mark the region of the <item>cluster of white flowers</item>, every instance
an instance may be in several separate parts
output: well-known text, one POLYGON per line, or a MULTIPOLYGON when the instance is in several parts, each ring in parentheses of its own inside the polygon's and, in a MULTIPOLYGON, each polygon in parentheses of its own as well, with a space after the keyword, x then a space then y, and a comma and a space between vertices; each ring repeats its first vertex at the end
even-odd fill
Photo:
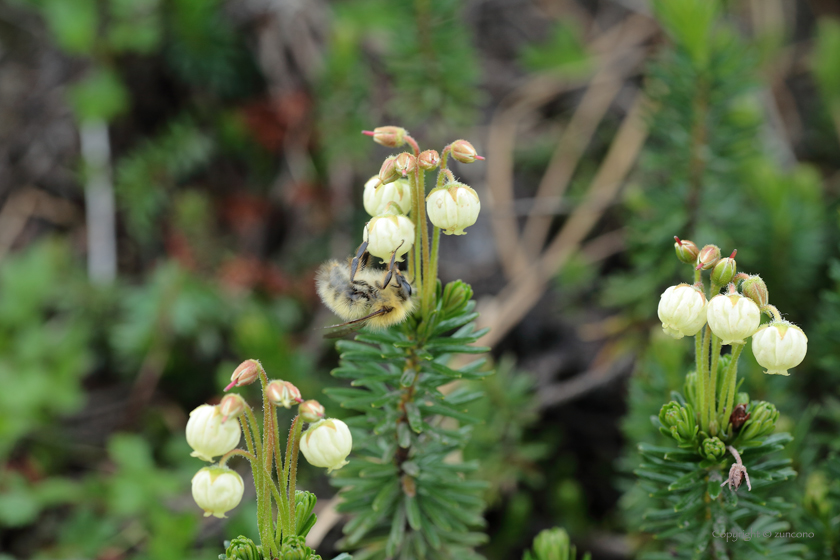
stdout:
MULTIPOLYGON (((265 389, 269 402, 274 406, 288 408, 300 403, 299 412, 301 419, 312 424, 302 435, 300 448, 307 460, 315 466, 336 470, 347 464, 346 458, 352 449, 352 437, 346 424, 337 419, 324 419, 324 407, 315 401, 302 401, 299 390, 291 382, 274 380, 267 383, 265 389)), ((192 411, 186 427, 186 439, 193 451, 190 455, 212 463, 216 457, 224 456, 238 447, 241 437, 241 428, 238 419, 250 410, 242 397, 236 394, 227 394, 218 405, 201 405, 192 411)), ((206 516, 225 517, 225 513, 236 507, 243 497, 244 485, 241 476, 235 471, 225 466, 224 457, 221 462, 199 470, 192 480, 192 494, 195 501, 204 511, 206 516)), ((259 378, 260 364, 254 360, 246 360, 234 371, 228 388, 250 384, 259 378)))
MULTIPOLYGON (((373 218, 366 224, 363 234, 369 253, 385 261, 389 260, 395 251, 398 261, 413 247, 415 236, 414 223, 407 216, 412 210, 412 192, 408 175, 416 169, 431 170, 439 167, 440 157, 435 150, 426 150, 417 157, 406 152, 387 158, 378 174, 365 183, 363 199, 365 209, 373 218)), ((465 184, 453 180, 431 190, 426 199, 426 211, 430 221, 447 235, 464 235, 465 229, 476 222, 480 209, 480 201, 476 192, 465 184)), ((464 140, 458 140, 450 145, 449 149, 453 159, 465 163, 471 163, 481 158, 470 143, 464 140)), ((382 127, 371 133, 376 141, 385 145, 395 147, 403 145, 404 130, 393 127, 382 127)))
POLYGON ((760 325, 762 309, 754 300, 758 299, 766 309, 766 288, 761 292, 762 296, 748 297, 736 292, 733 285, 728 293, 715 295, 708 302, 700 289, 687 284, 669 287, 661 296, 658 311, 664 332, 676 338, 697 335, 706 323, 724 345, 743 344, 752 336, 752 351, 758 363, 766 369, 765 373, 772 374, 788 375, 787 370, 797 366, 803 361, 807 351, 807 337, 800 328, 778 317, 764 325, 760 325))

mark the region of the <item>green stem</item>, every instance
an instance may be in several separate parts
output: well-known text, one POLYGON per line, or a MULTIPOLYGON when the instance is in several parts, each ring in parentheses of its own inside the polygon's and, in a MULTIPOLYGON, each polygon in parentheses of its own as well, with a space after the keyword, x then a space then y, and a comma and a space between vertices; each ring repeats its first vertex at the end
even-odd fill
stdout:
MULTIPOLYGON (((263 474, 271 472, 273 456, 273 448, 274 441, 272 416, 273 412, 273 406, 269 401, 267 392, 268 378, 264 369, 260 364, 260 377, 263 399, 263 439, 262 446, 263 474)), ((279 553, 277 545, 272 535, 273 518, 271 505, 270 480, 263 476, 261 477, 262 484, 258 491, 258 515, 261 509, 260 535, 263 546, 268 546, 273 556, 279 553)))
POLYGON ((717 395, 718 364, 722 347, 722 340, 713 333, 712 334, 711 344, 712 346, 712 351, 710 371, 711 375, 710 383, 711 391, 711 400, 708 404, 708 414, 710 423, 716 416, 716 403, 715 398, 717 395))
POLYGON ((746 344, 740 344, 734 343, 732 346, 732 356, 731 361, 726 372, 721 390, 720 403, 725 404, 719 414, 719 421, 721 430, 725 430, 728 422, 726 415, 731 414, 734 403, 737 377, 737 364, 740 356, 746 344))
MULTIPOLYGON (((430 278, 432 283, 436 288, 438 274, 439 254, 439 248, 441 232, 440 228, 434 225, 433 230, 431 256, 431 265, 430 278)), ((432 292, 432 296, 434 296, 434 292, 432 292)))
POLYGON ((289 502, 289 519, 290 535, 296 534, 297 530, 296 523, 296 513, 295 509, 296 501, 295 497, 296 487, 296 479, 298 458, 303 422, 298 414, 293 421, 290 433, 290 438, 293 442, 291 450, 291 454, 287 454, 286 460, 291 466, 289 470, 289 492, 288 496, 289 502))
POLYGON ((284 528, 288 526, 288 521, 285 519, 288 505, 286 493, 287 493, 286 482, 282 477, 284 470, 283 459, 280 446, 279 430, 276 409, 272 415, 273 419, 275 462, 275 466, 279 483, 284 491, 275 496, 278 504, 278 518, 275 530, 275 537, 277 542, 281 542, 281 534, 284 528))
POLYGON ((257 461, 257 457, 250 453, 244 450, 236 448, 224 454, 220 459, 218 463, 218 466, 222 467, 226 466, 226 462, 233 456, 241 456, 247 458, 251 462, 257 461))
POLYGON ((703 328, 695 335, 695 351, 696 373, 696 394, 697 400, 696 404, 701 427, 705 432, 706 417, 705 410, 706 381, 702 365, 703 341, 703 328))
POLYGON ((705 410, 703 414, 703 430, 708 433, 709 425, 711 421, 711 409, 714 405, 714 398, 713 389, 710 382, 709 366, 710 356, 711 336, 712 336, 710 327, 707 325, 705 329, 704 341, 702 351, 702 364, 704 379, 705 397, 704 395, 705 410))
MULTIPOLYGON (((441 154, 440 169, 437 178, 436 183, 436 187, 444 186, 445 180, 448 176, 447 172, 448 170, 447 166, 448 160, 449 155, 451 151, 451 146, 447 145, 443 150, 441 154)), ((451 175, 451 172, 448 174, 451 175)))
POLYGON ((418 206, 418 225, 420 229, 420 236, 422 255, 422 270, 423 282, 421 310, 423 319, 427 320, 431 309, 431 301, 433 300, 435 285, 434 279, 431 275, 430 262, 430 254, 428 228, 425 206, 425 176, 424 171, 417 165, 415 172, 418 194, 422 197, 422 201, 418 206))

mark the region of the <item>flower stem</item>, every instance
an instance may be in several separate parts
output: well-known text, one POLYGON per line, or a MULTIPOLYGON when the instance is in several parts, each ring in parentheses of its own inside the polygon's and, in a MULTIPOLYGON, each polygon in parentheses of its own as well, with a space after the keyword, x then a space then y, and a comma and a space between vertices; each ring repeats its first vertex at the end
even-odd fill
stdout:
POLYGON ((266 544, 274 557, 279 552, 271 531, 273 520, 270 489, 269 490, 270 479, 266 479, 266 473, 270 473, 272 464, 274 439, 273 430, 273 423, 271 419, 273 412, 273 407, 268 398, 267 391, 268 379, 264 368, 260 365, 259 371, 263 398, 263 431, 262 454, 261 458, 263 462, 261 477, 262 484, 257 488, 258 502, 259 529, 261 541, 265 548, 266 544))
POLYGON ((252 463, 257 461, 257 457, 250 453, 244 450, 236 448, 228 452, 221 457, 218 463, 218 466, 222 467, 226 466, 226 462, 233 456, 241 456, 246 458, 252 463))
POLYGON ((705 412, 703 415, 703 430, 708 433, 709 424, 711 420, 711 414, 710 410, 714 403, 713 390, 710 382, 709 365, 711 338, 711 328, 707 325, 705 329, 704 341, 702 350, 701 365, 703 369, 704 383, 705 393, 704 397, 705 407, 705 412))
MULTIPOLYGON (((277 415, 275 410, 272 415, 273 419, 275 462, 275 466, 279 483, 283 491, 275 495, 278 505, 278 518, 275 530, 275 537, 277 542, 281 542, 281 533, 288 524, 285 519, 287 510, 286 481, 281 477, 284 471, 283 458, 281 453, 277 415)), ((270 478, 270 470, 268 475, 270 478)))
POLYGON ((712 351, 710 371, 710 388, 711 392, 710 401, 708 404, 708 414, 710 424, 716 416, 716 402, 717 390, 718 364, 722 347, 722 342, 720 338, 713 333, 712 334, 711 344, 712 346, 712 351))
POLYGON ((701 427, 705 432, 706 426, 706 409, 705 404, 706 398, 706 386, 707 382, 705 378, 705 374, 702 362, 703 346, 703 336, 704 332, 702 328, 695 336, 695 350, 696 372, 696 384, 697 410, 699 414, 699 419, 701 427))
MULTIPOLYGON (((431 283, 436 287, 432 289, 436 289, 438 273, 439 253, 439 248, 441 232, 440 228, 434 225, 433 230, 431 256, 431 266, 430 275, 431 283)), ((432 291, 432 298, 434 298, 434 291, 432 291)))
POLYGON ((740 355, 746 344, 740 344, 732 343, 732 358, 725 375, 721 391, 720 404, 724 406, 719 413, 719 422, 722 430, 725 430, 728 420, 726 416, 727 413, 731 414, 734 402, 737 377, 737 365, 740 355))
POLYGON ((296 479, 298 459, 303 422, 299 415, 293 420, 289 438, 292 442, 291 453, 287 453, 286 462, 290 465, 289 472, 288 485, 289 531, 288 535, 293 535, 297 533, 296 520, 296 501, 295 497, 296 487, 296 479))

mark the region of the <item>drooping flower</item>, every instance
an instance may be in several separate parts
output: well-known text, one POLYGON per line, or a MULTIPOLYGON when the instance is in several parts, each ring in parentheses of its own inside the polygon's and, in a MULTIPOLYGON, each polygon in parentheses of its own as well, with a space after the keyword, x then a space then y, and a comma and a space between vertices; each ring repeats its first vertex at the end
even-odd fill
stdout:
POLYGON ((223 422, 224 415, 219 406, 213 406, 204 404, 191 411, 186 430, 186 438, 188 443, 194 450, 191 455, 212 463, 214 457, 222 455, 235 448, 240 441, 241 429, 238 422, 223 422))
POLYGON ((753 300, 736 293, 731 294, 719 294, 712 298, 707 307, 706 319, 713 333, 721 339, 722 344, 742 344, 757 331, 760 324, 760 310, 753 300))
POLYGON ((225 518, 225 513, 236 507, 240 502, 244 493, 244 484, 240 475, 228 467, 215 466, 205 467, 198 471, 192 479, 192 494, 197 505, 203 509, 205 518, 211 515, 220 518, 225 518))
POLYGON ((685 284, 668 287, 661 296, 658 308, 658 315, 665 333, 677 339, 696 335, 706 323, 706 298, 702 292, 693 286, 685 284))
POLYGON ((403 261, 402 256, 406 254, 414 244, 415 236, 414 223, 407 216, 386 213, 370 220, 364 230, 363 239, 368 242, 367 250, 370 254, 380 258, 384 262, 389 262, 392 253, 396 252, 396 258, 398 262, 403 261))
POLYGON ((427 213, 432 224, 441 229, 446 235, 465 235, 465 229, 475 223, 479 214, 481 205, 478 195, 473 189, 462 183, 452 182, 431 191, 426 200, 427 213))
POLYGON ((346 459, 352 449, 352 436, 346 424, 339 419, 325 419, 317 422, 303 433, 300 444, 300 449, 309 463, 317 467, 327 468, 328 472, 339 469, 348 463, 346 459))
POLYGON ((786 321, 775 321, 764 325, 752 336, 752 350, 757 362, 766 369, 765 374, 789 375, 788 369, 796 367, 803 361, 807 351, 807 337, 800 328, 786 321))

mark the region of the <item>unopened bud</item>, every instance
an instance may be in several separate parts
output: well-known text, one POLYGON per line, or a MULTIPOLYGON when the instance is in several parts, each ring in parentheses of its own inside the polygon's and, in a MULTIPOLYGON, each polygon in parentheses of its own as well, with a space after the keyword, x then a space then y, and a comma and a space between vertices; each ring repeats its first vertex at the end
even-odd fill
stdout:
POLYGON ((457 140, 450 145, 451 154, 454 159, 462 163, 472 163, 477 160, 483 160, 485 157, 479 156, 471 143, 465 140, 457 140))
POLYGON ((707 270, 712 268, 717 264, 721 257, 721 253, 719 247, 712 245, 707 245, 703 247, 698 256, 697 269, 707 270))
POLYGON ((304 421, 310 423, 316 422, 324 417, 325 413, 325 408, 318 402, 314 400, 307 400, 300 404, 299 409, 299 414, 304 421))
POLYGON ((270 402, 275 406, 287 408, 291 408, 294 404, 302 402, 301 394, 297 387, 288 381, 276 380, 269 382, 266 388, 266 394, 270 402))
POLYGON ((535 560, 565 560, 577 558, 576 549, 572 544, 569 537, 565 530, 560 528, 555 527, 541 531, 535 538, 533 542, 533 554, 526 553, 525 558, 532 558, 535 560))
POLYGON ((719 260, 715 266, 711 274, 711 279, 714 284, 721 286, 729 283, 735 275, 737 271, 736 261, 735 261, 734 257, 737 251, 736 249, 729 257, 719 260))
POLYGON ((687 264, 695 264, 699 253, 699 249, 693 241, 685 240, 681 240, 675 236, 675 243, 674 245, 677 257, 681 261, 687 264))
POLYGON ((231 379, 231 383, 225 387, 224 391, 228 391, 235 386, 243 386, 251 384, 258 379, 261 366, 256 360, 250 359, 241 363, 232 374, 231 379))
POLYGON ((693 448, 695 439, 699 431, 699 427, 696 425, 694 413, 690 406, 684 407, 676 402, 672 401, 662 406, 659 415, 659 419, 661 424, 660 431, 665 435, 669 435, 675 439, 680 447, 687 448, 693 448))
POLYGON ((408 134, 406 130, 400 127, 392 126, 376 127, 373 131, 363 131, 362 133, 368 136, 371 136, 375 142, 383 146, 395 148, 400 147, 405 144, 405 136, 408 134))
POLYGON ((418 164, 422 170, 432 170, 438 167, 440 162, 440 157, 437 151, 433 150, 426 150, 421 152, 418 159, 418 164))
POLYGON ((762 401, 750 408, 750 417, 743 426, 740 436, 742 444, 752 440, 759 439, 771 434, 775 430, 775 426, 779 416, 779 412, 772 403, 762 401))
POLYGON ((382 184, 388 184, 400 178, 400 173, 395 169, 396 160, 396 156, 389 156, 384 161, 380 169, 378 176, 382 184))
POLYGON ((764 281, 759 276, 755 275, 745 279, 741 286, 741 290, 744 295, 752 300, 763 310, 769 304, 769 295, 767 287, 764 281))
POLYGON ((416 164, 416 160, 415 156, 406 152, 404 152, 396 156, 395 165, 395 171, 404 177, 415 170, 416 164))
POLYGON ((219 404, 219 408, 222 415, 222 423, 226 422, 229 418, 234 419, 244 415, 248 406, 244 399, 239 394, 229 394, 224 396, 219 404))
POLYGON ((726 450, 725 444, 717 437, 705 439, 700 448, 700 454, 705 458, 712 461, 720 461, 725 456, 726 450))
POLYGON ((225 558, 239 560, 262 560, 263 556, 260 547, 255 544, 251 539, 243 536, 239 536, 231 540, 226 550, 225 558))

